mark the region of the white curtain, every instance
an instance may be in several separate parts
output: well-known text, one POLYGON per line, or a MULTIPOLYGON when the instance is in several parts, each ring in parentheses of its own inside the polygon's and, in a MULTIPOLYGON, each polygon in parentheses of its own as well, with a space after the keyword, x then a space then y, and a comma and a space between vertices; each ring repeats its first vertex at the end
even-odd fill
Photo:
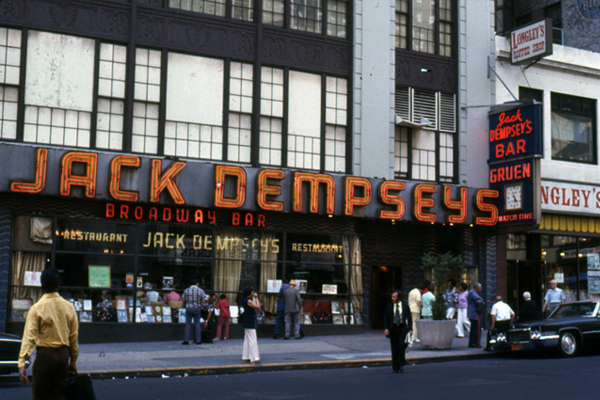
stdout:
MULTIPOLYGON (((362 316, 363 308, 362 285, 361 248, 360 238, 353 236, 343 236, 342 240, 343 246, 343 252, 344 272, 346 281, 349 285, 349 290, 354 311, 359 312, 362 316)), ((355 323, 357 322, 355 318, 355 323)))
MULTIPOLYGON (((261 256, 260 271, 259 292, 267 292, 267 281, 277 279, 277 253, 270 251, 273 246, 268 246, 266 254, 261 252, 261 256)), ((261 304, 263 307, 265 312, 276 314, 277 310, 277 301, 276 294, 266 294, 259 297, 261 304)), ((262 240, 270 244, 276 236, 272 233, 266 232, 262 234, 262 240)))
MULTIPOLYGON (((47 255, 46 253, 16 251, 12 253, 12 286, 23 285, 26 271, 32 271, 39 272, 43 271, 46 263, 47 255)), ((35 303, 42 295, 42 291, 40 287, 13 287, 13 299, 31 299, 35 303)))
MULTIPOLYGON (((244 238, 238 230, 223 230, 218 232, 218 237, 215 242, 216 250, 215 277, 215 291, 220 292, 237 292, 239 289, 240 278, 242 265, 242 245, 238 242, 244 238), (225 248, 220 249, 217 245, 219 239, 227 242, 225 248)), ((227 300, 231 304, 236 304, 237 293, 226 293, 227 300)))

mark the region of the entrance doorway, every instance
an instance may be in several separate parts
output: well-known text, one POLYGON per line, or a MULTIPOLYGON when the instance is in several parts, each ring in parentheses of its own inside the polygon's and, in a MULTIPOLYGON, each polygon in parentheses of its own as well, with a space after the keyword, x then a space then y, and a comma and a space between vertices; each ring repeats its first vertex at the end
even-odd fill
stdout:
POLYGON ((542 283, 542 273, 541 266, 537 263, 531 261, 521 260, 508 260, 507 263, 507 287, 508 291, 507 296, 507 302, 514 310, 518 314, 520 309, 523 304, 523 292, 528 291, 531 295, 531 299, 535 301, 539 312, 541 312, 541 307, 544 305, 540 303, 543 296, 541 291, 542 283))
POLYGON ((371 298, 370 315, 371 329, 383 329, 384 325, 384 316, 386 305, 391 302, 391 294, 393 290, 402 288, 402 268, 399 266, 389 267, 391 266, 371 266, 371 298))

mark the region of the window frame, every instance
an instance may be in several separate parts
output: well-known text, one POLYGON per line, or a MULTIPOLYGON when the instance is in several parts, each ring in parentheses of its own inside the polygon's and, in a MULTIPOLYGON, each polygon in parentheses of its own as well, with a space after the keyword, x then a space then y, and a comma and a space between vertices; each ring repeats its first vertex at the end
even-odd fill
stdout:
POLYGON ((598 101, 595 99, 555 92, 551 92, 550 110, 551 114, 551 119, 555 112, 568 116, 591 118, 591 137, 589 145, 591 148, 591 156, 592 160, 588 161, 555 157, 553 149, 554 135, 552 129, 552 122, 551 126, 550 138, 551 158, 554 161, 561 161, 592 165, 597 165, 598 161, 597 146, 598 140, 597 127, 598 101), (558 100, 559 102, 568 100, 569 99, 579 99, 579 101, 590 103, 589 107, 593 110, 593 113, 585 112, 583 104, 582 103, 582 111, 576 111, 561 109, 561 104, 555 104, 555 100, 558 100))
MULTIPOLYGON (((423 0, 434 2, 434 11, 435 15, 433 40, 434 46, 434 53, 429 53, 413 49, 413 0, 408 0, 408 8, 406 13, 395 10, 395 21, 397 21, 397 15, 407 15, 406 36, 406 48, 396 46, 396 51, 405 51, 413 53, 453 59, 457 57, 458 50, 457 45, 457 35, 458 13, 456 0, 449 0, 452 7, 451 14, 451 20, 441 20, 440 15, 440 0, 423 0), (442 45, 440 39, 440 28, 441 24, 452 24, 450 46, 451 56, 442 55, 440 50, 442 45)), ((396 44, 400 42, 401 37, 395 34, 395 40, 396 44)), ((394 26, 398 27, 396 22, 394 26)))

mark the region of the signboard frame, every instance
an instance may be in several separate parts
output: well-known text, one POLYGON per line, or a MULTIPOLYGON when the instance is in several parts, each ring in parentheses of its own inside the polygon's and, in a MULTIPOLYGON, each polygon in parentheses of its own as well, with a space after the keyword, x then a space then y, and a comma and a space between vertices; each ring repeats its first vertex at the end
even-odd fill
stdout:
POLYGON ((553 27, 551 18, 546 18, 536 22, 513 30, 510 34, 511 64, 516 65, 522 64, 531 61, 536 61, 542 58, 553 54, 553 27))

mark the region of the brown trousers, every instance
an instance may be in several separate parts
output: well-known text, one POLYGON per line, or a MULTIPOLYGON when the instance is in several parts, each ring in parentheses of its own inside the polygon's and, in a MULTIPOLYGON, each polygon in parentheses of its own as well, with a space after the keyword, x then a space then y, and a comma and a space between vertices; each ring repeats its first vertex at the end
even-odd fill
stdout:
POLYGON ((32 370, 32 380, 33 400, 63 400, 65 396, 66 386, 66 381, 68 377, 69 351, 67 347, 54 348, 38 347, 36 356, 32 370))

